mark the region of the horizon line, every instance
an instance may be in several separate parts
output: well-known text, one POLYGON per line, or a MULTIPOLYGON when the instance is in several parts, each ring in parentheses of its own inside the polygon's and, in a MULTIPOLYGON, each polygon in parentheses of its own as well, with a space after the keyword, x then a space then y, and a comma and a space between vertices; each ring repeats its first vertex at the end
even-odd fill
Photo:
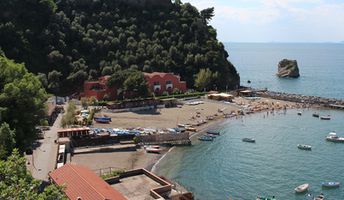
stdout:
POLYGON ((344 41, 318 41, 320 42, 315 41, 307 42, 306 40, 305 42, 295 41, 286 42, 282 41, 225 41, 221 43, 254 43, 277 44, 344 44, 344 41))

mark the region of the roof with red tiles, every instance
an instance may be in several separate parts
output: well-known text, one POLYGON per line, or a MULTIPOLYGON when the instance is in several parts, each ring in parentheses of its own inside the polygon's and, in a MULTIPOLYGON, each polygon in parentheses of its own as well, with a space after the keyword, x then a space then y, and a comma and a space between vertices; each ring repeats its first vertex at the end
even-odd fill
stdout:
POLYGON ((72 200, 80 199, 83 200, 126 200, 126 198, 120 193, 99 177, 92 171, 86 167, 79 165, 74 165, 69 163, 57 169, 49 174, 54 183, 60 186, 64 186, 63 190, 68 198, 72 200))
POLYGON ((58 133, 63 132, 80 131, 90 131, 90 128, 88 127, 84 127, 80 128, 72 128, 60 129, 57 131, 58 133))

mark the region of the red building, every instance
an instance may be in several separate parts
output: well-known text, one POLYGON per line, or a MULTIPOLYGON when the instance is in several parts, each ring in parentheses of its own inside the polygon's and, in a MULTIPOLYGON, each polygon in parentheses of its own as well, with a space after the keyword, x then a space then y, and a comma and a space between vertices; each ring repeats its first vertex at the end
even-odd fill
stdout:
POLYGON ((152 73, 144 73, 145 78, 148 84, 149 90, 154 93, 160 95, 164 92, 166 91, 170 94, 175 90, 173 89, 177 89, 182 92, 183 92, 187 91, 186 82, 180 80, 180 76, 169 73, 154 72, 152 73))
POLYGON ((85 81, 84 84, 84 92, 79 95, 82 97, 94 97, 98 100, 103 100, 106 94, 108 99, 115 99, 117 95, 117 91, 116 88, 112 88, 107 86, 107 80, 108 80, 110 76, 103 76, 98 79, 98 81, 85 81))

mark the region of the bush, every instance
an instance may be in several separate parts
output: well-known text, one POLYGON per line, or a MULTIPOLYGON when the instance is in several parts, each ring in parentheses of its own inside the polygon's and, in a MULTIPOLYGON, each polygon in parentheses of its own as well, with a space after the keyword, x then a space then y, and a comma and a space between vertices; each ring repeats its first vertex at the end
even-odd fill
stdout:
POLYGON ((125 172, 124 170, 116 170, 114 171, 110 171, 112 172, 102 175, 101 174, 101 178, 105 180, 106 179, 118 176, 125 172))

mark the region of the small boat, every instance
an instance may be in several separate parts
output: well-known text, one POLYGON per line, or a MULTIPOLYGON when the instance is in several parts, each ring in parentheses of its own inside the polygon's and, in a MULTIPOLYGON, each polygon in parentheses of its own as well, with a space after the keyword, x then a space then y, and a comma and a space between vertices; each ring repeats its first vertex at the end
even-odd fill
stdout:
POLYGON ((301 116, 302 114, 302 112, 298 112, 297 115, 301 116))
POLYGON ((203 141, 213 141, 213 137, 210 137, 205 135, 203 136, 198 137, 198 140, 203 141))
POLYGON ((243 138, 242 141, 245 142, 255 143, 255 139, 251 138, 243 138))
POLYGON ((317 113, 313 113, 312 116, 318 118, 319 118, 319 114, 317 113))
POLYGON ((339 187, 340 186, 340 182, 322 182, 322 187, 333 188, 339 187))
POLYGON ((299 149, 306 150, 311 150, 312 147, 309 145, 302 144, 298 144, 297 146, 299 149))
POLYGON ((328 136, 326 138, 327 141, 336 142, 340 143, 338 142, 344 142, 344 137, 338 137, 335 132, 330 132, 328 136))
POLYGON ((276 200, 275 196, 269 197, 259 197, 259 196, 255 199, 258 200, 276 200))
POLYGON ((218 131, 210 130, 206 132, 207 134, 216 135, 220 135, 220 132, 218 131))
POLYGON ((148 147, 145 149, 147 153, 160 153, 162 150, 160 148, 148 147))
POLYGON ((104 118, 106 117, 95 117, 94 120, 95 121, 99 123, 110 123, 111 122, 111 118, 106 118, 108 117, 104 118))
POLYGON ((323 120, 331 120, 331 119, 330 115, 326 115, 328 116, 320 116, 320 119, 323 120))
POLYGON ((296 191, 294 192, 301 193, 307 191, 309 187, 309 184, 307 183, 300 185, 294 189, 296 191))
POLYGON ((205 135, 205 136, 213 138, 216 138, 216 135, 208 134, 205 135))
POLYGON ((321 194, 315 197, 314 200, 325 200, 325 197, 322 192, 321 194))
POLYGON ((189 131, 196 132, 197 129, 192 127, 186 127, 186 130, 189 131))

